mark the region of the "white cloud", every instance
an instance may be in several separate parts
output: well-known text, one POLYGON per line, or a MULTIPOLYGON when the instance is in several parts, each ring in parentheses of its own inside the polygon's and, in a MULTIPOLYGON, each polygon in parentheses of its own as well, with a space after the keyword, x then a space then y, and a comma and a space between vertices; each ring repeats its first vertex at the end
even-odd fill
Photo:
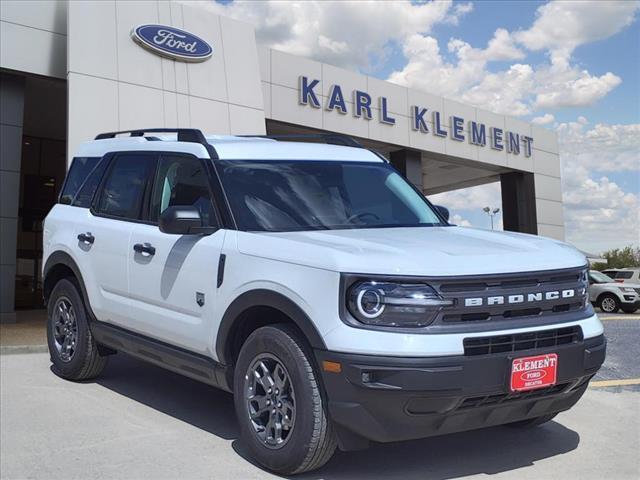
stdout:
POLYGON ((640 3, 628 0, 618 1, 609 0, 605 1, 553 1, 543 5, 537 9, 535 23, 528 29, 513 33, 516 39, 530 50, 549 50, 553 64, 567 63, 570 56, 574 49, 580 45, 610 37, 629 25, 634 21, 636 13, 640 7, 640 3))
MULTIPOLYGON (((587 251, 600 252, 605 250, 630 244, 640 244, 640 200, 638 192, 640 188, 640 124, 619 125, 599 124, 591 126, 585 117, 580 116, 575 122, 562 123, 557 126, 562 167, 563 197, 565 214, 566 240, 587 251), (631 184, 625 188, 612 179, 610 175, 625 171, 631 184)), ((489 220, 479 213, 484 206, 501 207, 501 196, 499 182, 481 186, 453 191, 430 196, 430 201, 448 207, 452 213, 452 220, 472 218, 473 225, 488 228, 489 220)), ((554 122, 550 113, 540 117, 546 124, 554 122)), ((502 216, 497 216, 497 228, 502 228, 502 216)))
POLYGON ((455 55, 455 61, 445 62, 435 38, 420 33, 412 34, 402 47, 407 63, 403 68, 391 74, 389 80, 396 83, 450 97, 500 113, 518 116, 530 114, 539 109, 550 109, 591 105, 605 96, 621 83, 622 79, 610 71, 598 76, 571 64, 571 55, 577 46, 590 42, 606 38, 620 31, 634 21, 636 12, 640 6, 639 2, 581 2, 555 1, 539 7, 536 20, 529 29, 513 32, 498 28, 484 49, 475 48, 460 39, 450 39, 447 50, 455 55), (527 57, 520 47, 530 50, 546 50, 550 59, 549 63, 533 67, 526 63, 516 63, 503 70, 491 71, 489 62, 523 60, 527 57))
POLYGON ((556 120, 555 119, 554 115, 547 113, 543 114, 545 115, 538 116, 531 119, 531 123, 538 125, 547 125, 552 123, 556 120))
POLYGON ((601 251, 611 248, 640 243, 640 200, 636 192, 640 191, 640 124, 612 125, 600 123, 590 127, 588 120, 581 116, 575 122, 561 123, 558 127, 560 154, 563 169, 562 174, 567 240, 590 251, 601 251), (625 171, 631 184, 627 190, 611 179, 609 175, 625 171))
POLYGON ((588 71, 568 67, 542 68, 537 73, 535 108, 553 108, 587 106, 592 104, 605 96, 622 82, 621 78, 609 72, 601 76, 592 76, 588 71))
POLYGON ((390 42, 402 42, 412 34, 429 32, 438 23, 458 24, 460 17, 470 12, 473 8, 471 3, 459 3, 455 5, 449 0, 435 2, 413 3, 409 1, 346 2, 274 1, 236 1, 226 4, 209 2, 207 7, 218 13, 251 23, 255 26, 257 38, 259 42, 275 49, 344 67, 366 69, 386 58, 389 52, 388 46, 390 42))
POLYGON ((564 167, 563 186, 564 192, 565 223, 567 240, 584 249, 599 252, 615 247, 620 247, 631 244, 639 245, 640 241, 640 202, 637 194, 626 191, 608 177, 592 178, 586 168, 573 164, 564 167))
POLYGON ((459 214, 454 214, 451 218, 450 222, 454 224, 455 225, 463 227, 472 227, 472 225, 470 221, 465 219, 459 214))
POLYGON ((590 128, 587 120, 580 116, 576 122, 561 123, 557 128, 559 139, 561 158, 567 168, 583 167, 592 172, 612 172, 629 171, 637 175, 640 170, 640 124, 632 124, 612 125, 600 123, 590 128))
MULTIPOLYGON (((489 184, 441 193, 429 196, 429 200, 436 205, 442 205, 448 208, 451 213, 451 222, 460 226, 474 226, 480 228, 490 228, 490 218, 481 210, 486 206, 493 208, 501 208, 501 192, 500 185, 498 182, 489 184), (472 216, 474 220, 468 220, 472 216)), ((494 218, 494 228, 497 230, 503 230, 502 217, 502 213, 498 213, 494 218)))

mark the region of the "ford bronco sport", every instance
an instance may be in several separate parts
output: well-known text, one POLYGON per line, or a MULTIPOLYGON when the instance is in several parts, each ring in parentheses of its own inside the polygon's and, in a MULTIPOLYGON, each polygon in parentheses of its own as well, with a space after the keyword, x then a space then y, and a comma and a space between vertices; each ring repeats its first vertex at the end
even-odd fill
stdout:
POLYGON ((48 341, 54 373, 72 381, 99 376, 111 354, 123 352, 233 393, 241 437, 256 460, 267 469, 290 475, 321 467, 335 451, 365 448, 370 441, 391 442, 499 425, 532 426, 546 422, 577 403, 606 357, 603 328, 589 301, 586 257, 562 242, 529 235, 450 226, 446 209, 433 206, 381 156, 338 134, 317 137, 326 144, 259 137, 206 136, 194 129, 153 129, 101 134, 78 149, 57 204, 47 216, 44 227, 44 294, 48 307, 48 341))

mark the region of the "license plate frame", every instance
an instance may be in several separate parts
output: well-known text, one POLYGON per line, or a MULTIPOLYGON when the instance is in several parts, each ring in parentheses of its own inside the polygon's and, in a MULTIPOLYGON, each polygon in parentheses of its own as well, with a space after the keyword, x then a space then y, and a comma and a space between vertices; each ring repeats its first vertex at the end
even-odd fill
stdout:
POLYGON ((555 352, 523 357, 512 358, 510 363, 509 388, 512 393, 525 392, 554 386, 557 382, 558 356, 555 352))

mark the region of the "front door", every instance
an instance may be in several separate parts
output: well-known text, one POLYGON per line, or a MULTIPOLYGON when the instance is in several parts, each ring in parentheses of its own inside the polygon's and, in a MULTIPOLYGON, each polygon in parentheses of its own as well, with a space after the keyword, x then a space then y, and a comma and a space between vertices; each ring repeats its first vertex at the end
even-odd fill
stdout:
POLYGON ((206 354, 212 344, 210 323, 216 296, 216 274, 225 231, 221 229, 210 235, 177 235, 161 233, 157 225, 160 214, 169 206, 196 206, 200 211, 205 225, 214 226, 218 224, 205 167, 202 160, 186 154, 162 154, 159 160, 149 203, 148 222, 134 225, 129 244, 129 287, 131 306, 130 316, 135 328, 157 339, 197 352, 206 354))

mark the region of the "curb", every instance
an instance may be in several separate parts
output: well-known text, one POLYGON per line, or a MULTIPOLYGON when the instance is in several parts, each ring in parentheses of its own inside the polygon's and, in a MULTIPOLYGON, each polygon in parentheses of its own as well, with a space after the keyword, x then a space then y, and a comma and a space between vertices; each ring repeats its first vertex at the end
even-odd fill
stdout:
POLYGON ((48 352, 48 345, 18 345, 16 346, 0 346, 0 355, 11 354, 17 354, 40 353, 44 353, 48 352))

